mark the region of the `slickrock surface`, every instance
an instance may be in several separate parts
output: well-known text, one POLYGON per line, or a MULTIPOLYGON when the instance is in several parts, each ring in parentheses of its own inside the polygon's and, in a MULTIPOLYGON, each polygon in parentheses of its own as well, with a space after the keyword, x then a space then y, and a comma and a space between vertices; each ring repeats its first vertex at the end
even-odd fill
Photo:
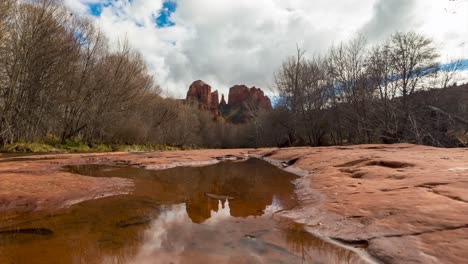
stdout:
POLYGON ((132 191, 132 183, 124 179, 114 178, 95 178, 69 174, 61 168, 66 165, 89 164, 125 165, 159 169, 180 166, 198 166, 212 164, 226 158, 253 156, 261 157, 287 170, 303 175, 296 183, 300 204, 297 208, 279 213, 300 223, 304 223, 309 231, 347 245, 365 247, 374 258, 385 263, 465 263, 468 257, 468 149, 442 149, 404 144, 392 145, 367 145, 340 147, 240 150, 208 150, 137 153, 68 154, 19 157, 13 158, 0 156, 0 221, 21 213, 34 210, 52 210, 66 207, 81 201, 112 195, 121 195, 132 191))
POLYGON ((289 161, 292 166, 312 173, 300 179, 297 184, 298 192, 302 200, 302 207, 285 213, 284 215, 306 224, 311 232, 349 244, 368 245, 367 249, 370 254, 385 263, 466 263, 468 256, 468 149, 442 149, 404 144, 397 145, 368 145, 345 147, 283 149, 274 151, 270 149, 258 151, 257 154, 266 155, 268 159, 289 161))

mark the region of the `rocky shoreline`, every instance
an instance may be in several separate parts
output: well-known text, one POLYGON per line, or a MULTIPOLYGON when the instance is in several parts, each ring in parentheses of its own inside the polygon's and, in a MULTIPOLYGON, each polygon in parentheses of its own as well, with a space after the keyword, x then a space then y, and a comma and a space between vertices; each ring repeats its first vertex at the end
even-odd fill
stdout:
POLYGON ((286 170, 301 176, 295 183, 300 205, 292 210, 279 212, 278 216, 288 218, 305 225, 307 230, 326 240, 362 253, 367 252, 371 258, 384 263, 461 263, 468 258, 468 221, 466 217, 468 206, 468 149, 443 149, 405 144, 392 145, 366 145, 342 147, 267 149, 206 150, 135 153, 66 154, 29 156, 13 158, 0 156, 0 221, 12 218, 19 214, 37 210, 58 210, 86 200, 109 196, 126 194, 132 191, 132 182, 118 178, 97 178, 75 175, 64 171, 62 167, 68 165, 91 164, 122 165, 141 167, 149 169, 162 169, 180 166, 203 166, 226 160, 241 160, 250 157, 258 157, 286 170))

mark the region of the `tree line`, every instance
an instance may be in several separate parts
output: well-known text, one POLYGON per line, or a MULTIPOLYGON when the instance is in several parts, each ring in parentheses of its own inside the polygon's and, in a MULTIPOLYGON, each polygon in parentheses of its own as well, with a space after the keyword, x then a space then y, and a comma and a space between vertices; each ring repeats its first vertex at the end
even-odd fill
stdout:
POLYGON ((252 122, 238 125, 229 124, 178 100, 162 97, 160 88, 148 70, 142 56, 124 41, 117 47, 111 47, 103 33, 88 19, 72 13, 58 0, 35 0, 31 1, 1 0, 0 5, 0 146, 19 142, 54 142, 63 144, 69 141, 78 140, 87 144, 153 144, 215 148, 310 145, 310 146, 367 143, 385 143, 408 142, 438 146, 455 146, 466 143, 467 98, 466 87, 453 97, 444 92, 451 87, 455 71, 440 71, 437 51, 429 38, 415 33, 396 33, 382 44, 369 46, 363 37, 332 47, 326 54, 307 57, 304 51, 298 47, 296 56, 287 59, 274 75, 274 85, 280 98, 273 111, 258 111, 255 105, 246 105, 252 122), (438 92, 423 93, 428 87, 439 88, 438 92))
POLYGON ((432 40, 426 36, 412 32, 396 32, 381 44, 369 45, 363 36, 358 36, 350 41, 333 46, 324 55, 314 55, 306 58, 304 50, 298 48, 295 56, 288 58, 274 75, 275 87, 280 96, 279 104, 274 111, 261 116, 265 145, 281 145, 285 146, 302 145, 314 146, 329 145, 379 143, 397 143, 406 142, 443 147, 466 146, 468 137, 468 86, 455 87, 454 78, 461 65, 461 60, 454 61, 444 68, 438 63, 439 55, 432 40))
POLYGON ((111 48, 104 34, 88 19, 75 14, 65 8, 61 1, 49 0, 20 1, 16 0, 1 0, 0 5, 0 145, 12 144, 18 142, 39 142, 44 141, 64 144, 68 141, 78 140, 87 144, 158 144, 178 146, 221 146, 221 141, 214 132, 224 135, 222 124, 213 123, 210 115, 187 106, 177 100, 160 97, 161 90, 149 72, 141 54, 135 51, 124 41, 116 48, 111 48))

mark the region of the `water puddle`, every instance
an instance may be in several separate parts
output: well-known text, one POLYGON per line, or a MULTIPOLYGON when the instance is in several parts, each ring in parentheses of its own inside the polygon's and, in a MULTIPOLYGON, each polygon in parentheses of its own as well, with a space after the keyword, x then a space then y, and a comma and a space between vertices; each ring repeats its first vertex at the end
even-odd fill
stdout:
POLYGON ((160 171, 153 171, 135 168, 94 165, 75 166, 66 168, 70 172, 97 177, 122 177, 132 179, 135 184, 133 194, 111 197, 85 202, 53 213, 37 212, 0 222, 0 263, 231 263, 363 263, 355 253, 334 246, 316 238, 303 230, 303 226, 272 219, 276 211, 292 208, 297 205, 293 182, 297 177, 281 170, 261 160, 251 159, 243 162, 226 162, 199 168, 177 168, 160 171))

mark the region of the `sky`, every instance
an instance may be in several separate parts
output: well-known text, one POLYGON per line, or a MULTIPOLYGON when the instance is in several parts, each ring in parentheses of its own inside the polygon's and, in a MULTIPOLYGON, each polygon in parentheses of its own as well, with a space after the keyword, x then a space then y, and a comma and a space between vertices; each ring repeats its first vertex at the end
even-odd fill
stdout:
MULTIPOLYGON (((74 12, 90 17, 109 39, 112 47, 116 47, 119 41, 127 39, 132 47, 141 52, 151 73, 163 90, 165 96, 184 98, 191 82, 201 79, 227 96, 229 87, 238 84, 263 88, 267 94, 272 94, 273 74, 288 56, 294 55, 297 44, 307 51, 306 56, 324 53, 331 45, 346 41, 360 34, 364 35, 370 44, 378 43, 396 31, 413 31, 424 34, 433 39, 436 46, 440 51, 440 59, 443 64, 455 58, 468 59, 468 0, 345 0, 339 1, 319 0, 118 0, 65 0, 66 5, 74 12)), ((468 70, 463 73, 468 77, 468 70)))

